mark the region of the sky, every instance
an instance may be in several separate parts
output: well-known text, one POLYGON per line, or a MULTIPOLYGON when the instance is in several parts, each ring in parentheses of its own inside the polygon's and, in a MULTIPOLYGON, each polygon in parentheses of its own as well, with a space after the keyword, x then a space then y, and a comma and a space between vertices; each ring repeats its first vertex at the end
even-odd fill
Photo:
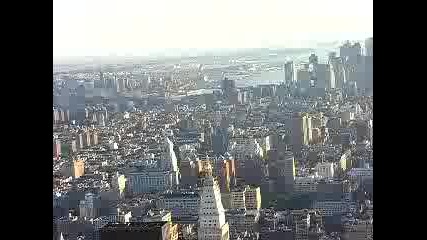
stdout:
POLYGON ((308 47, 317 42, 360 40, 373 36, 373 0, 214 0, 53 0, 53 58, 95 56, 142 56, 159 53, 166 55, 174 49, 203 49, 285 47, 291 48, 308 47))

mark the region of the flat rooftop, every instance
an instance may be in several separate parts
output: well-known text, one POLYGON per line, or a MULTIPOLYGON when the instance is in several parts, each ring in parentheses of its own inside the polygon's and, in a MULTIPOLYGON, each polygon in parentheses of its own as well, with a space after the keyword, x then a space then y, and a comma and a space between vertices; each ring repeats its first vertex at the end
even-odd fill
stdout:
POLYGON ((144 232, 148 232, 161 229, 167 222, 133 222, 129 223, 110 223, 106 225, 102 228, 102 231, 115 231, 119 230, 132 231, 144 232))

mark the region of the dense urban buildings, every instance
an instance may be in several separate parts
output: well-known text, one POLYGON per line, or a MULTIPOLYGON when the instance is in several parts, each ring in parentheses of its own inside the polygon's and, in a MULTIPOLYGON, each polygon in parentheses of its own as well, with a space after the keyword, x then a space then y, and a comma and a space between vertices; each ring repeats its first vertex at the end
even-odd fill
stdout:
POLYGON ((255 49, 226 55, 204 56, 118 64, 101 64, 92 70, 75 68, 71 71, 54 72, 53 93, 53 239, 75 240, 80 239, 195 239, 205 240, 252 239, 290 239, 294 240, 347 239, 373 239, 373 103, 372 99, 373 77, 373 37, 362 43, 345 41, 338 49, 332 48, 325 53, 308 50, 293 51, 284 49, 255 49))

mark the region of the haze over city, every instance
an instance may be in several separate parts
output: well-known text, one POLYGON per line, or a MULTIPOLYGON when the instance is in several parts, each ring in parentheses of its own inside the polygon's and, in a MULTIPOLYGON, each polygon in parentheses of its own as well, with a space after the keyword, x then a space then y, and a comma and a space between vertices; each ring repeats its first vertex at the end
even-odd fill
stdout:
POLYGON ((53 84, 53 233, 54 240, 290 240, 373 240, 373 66, 372 1, 324 0, 260 0, 160 0, 146 1, 54 0, 53 84))
POLYGON ((373 35, 373 11, 372 0, 351 1, 347 0, 302 0, 298 1, 286 0, 264 0, 260 1, 248 0, 183 0, 179 1, 173 0, 140 1, 134 0, 93 0, 89 1, 81 0, 70 1, 66 0, 53 0, 53 53, 54 59, 69 57, 122 55, 145 56, 149 54, 170 55, 179 55, 182 51, 198 52, 205 50, 244 48, 306 48, 315 47, 317 43, 343 41, 348 39, 363 40, 373 35))

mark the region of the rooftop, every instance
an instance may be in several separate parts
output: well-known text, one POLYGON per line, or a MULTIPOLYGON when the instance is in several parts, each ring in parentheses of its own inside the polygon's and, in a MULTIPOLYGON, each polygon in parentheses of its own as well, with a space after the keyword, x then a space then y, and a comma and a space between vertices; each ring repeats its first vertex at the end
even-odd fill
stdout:
POLYGON ((134 231, 147 232, 160 229, 167 223, 165 222, 132 222, 128 223, 124 223, 126 224, 120 223, 110 223, 103 227, 101 231, 114 231, 119 230, 134 231))

